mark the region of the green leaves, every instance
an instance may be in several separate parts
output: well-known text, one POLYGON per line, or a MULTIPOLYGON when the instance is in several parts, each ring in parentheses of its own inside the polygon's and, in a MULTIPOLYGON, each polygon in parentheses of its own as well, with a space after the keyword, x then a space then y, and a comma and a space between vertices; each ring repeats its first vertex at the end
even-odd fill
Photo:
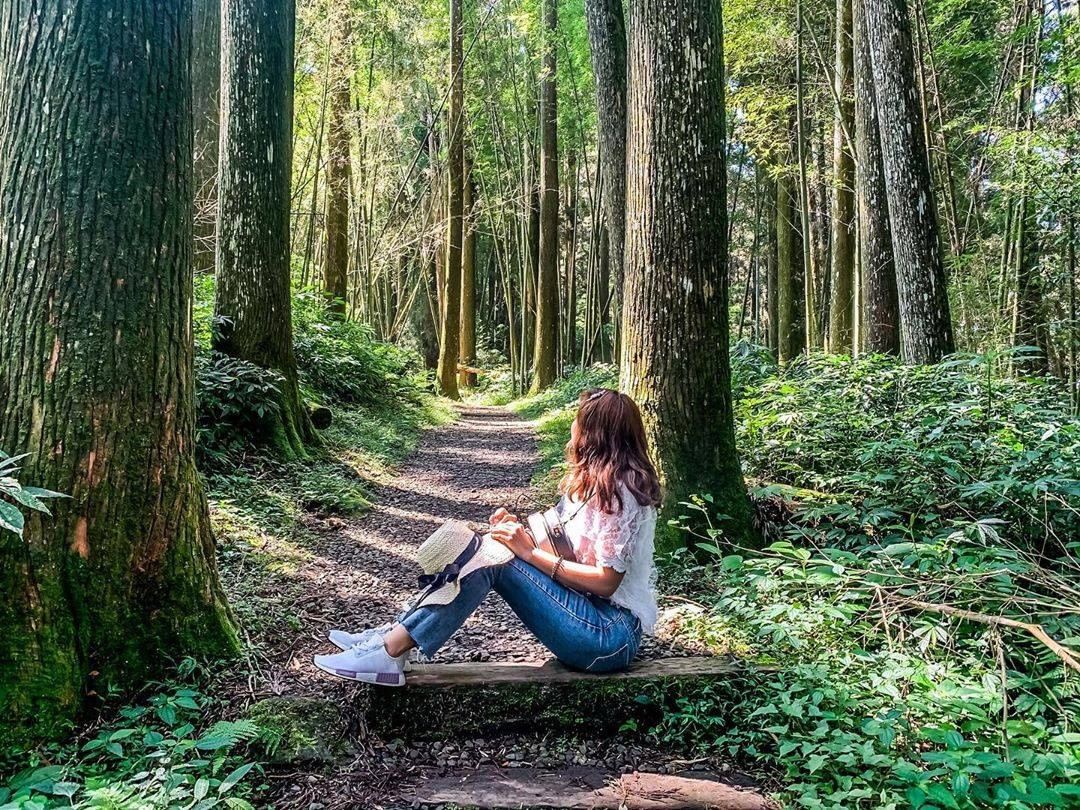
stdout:
POLYGON ((244 745, 257 739, 261 730, 250 720, 216 721, 200 734, 195 726, 205 727, 212 700, 189 685, 162 685, 146 704, 126 707, 118 711, 118 722, 101 728, 96 736, 75 749, 50 754, 66 764, 26 770, 0 786, 0 807, 4 810, 59 810, 63 808, 182 808, 250 810, 254 806, 246 797, 253 796, 250 775, 259 768, 258 762, 246 761, 244 745), (178 723, 179 716, 194 721, 178 723), (161 720, 164 713, 172 722, 161 720))
POLYGON ((25 526, 25 518, 20 507, 48 515, 50 513, 44 502, 45 500, 69 497, 63 494, 38 487, 20 485, 16 477, 19 471, 18 462, 28 457, 28 453, 12 457, 0 452, 0 531, 9 531, 21 537, 25 526))

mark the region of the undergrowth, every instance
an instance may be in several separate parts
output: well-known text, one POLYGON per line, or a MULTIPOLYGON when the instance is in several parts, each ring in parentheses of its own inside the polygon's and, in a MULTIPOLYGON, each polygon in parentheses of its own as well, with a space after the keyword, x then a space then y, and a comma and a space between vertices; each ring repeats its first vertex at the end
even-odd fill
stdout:
MULTIPOLYGON (((996 357, 957 357, 934 367, 910 367, 879 356, 854 361, 814 356, 778 369, 764 353, 743 345, 733 353, 737 434, 751 493, 768 519, 771 545, 760 553, 740 548, 714 530, 688 540, 703 552, 678 554, 661 566, 662 589, 697 603, 682 609, 680 626, 688 641, 769 666, 762 673, 711 686, 672 707, 649 733, 660 740, 724 754, 778 773, 785 786, 777 798, 787 806, 814 808, 1023 808, 1080 806, 1080 673, 1024 628, 999 621, 1038 625, 1074 660, 1080 653, 1080 422, 1070 415, 1066 393, 1049 380, 998 375, 996 357)), ((579 390, 615 381, 611 368, 573 374, 541 399, 520 400, 513 406, 541 426, 548 485, 555 477, 579 390)), ((707 492, 685 510, 711 513, 707 492)))
POLYGON ((10 752, 0 758, 0 773, 12 773, 6 781, 0 781, 0 810, 52 810, 56 808, 109 808, 113 810, 145 810, 149 808, 212 808, 251 809, 265 786, 261 779, 261 770, 249 746, 262 738, 263 731, 253 722, 221 720, 221 702, 212 696, 208 674, 187 658, 178 667, 173 681, 149 684, 142 696, 107 719, 82 730, 74 740, 25 752, 10 752))

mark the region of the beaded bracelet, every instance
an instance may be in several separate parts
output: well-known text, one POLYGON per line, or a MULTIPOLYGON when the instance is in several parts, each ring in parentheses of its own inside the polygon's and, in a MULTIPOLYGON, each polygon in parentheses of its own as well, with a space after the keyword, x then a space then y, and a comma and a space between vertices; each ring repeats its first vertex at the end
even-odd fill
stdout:
POLYGON ((565 559, 560 555, 555 563, 552 568, 551 577, 553 580, 557 580, 557 575, 561 570, 565 561, 565 559))

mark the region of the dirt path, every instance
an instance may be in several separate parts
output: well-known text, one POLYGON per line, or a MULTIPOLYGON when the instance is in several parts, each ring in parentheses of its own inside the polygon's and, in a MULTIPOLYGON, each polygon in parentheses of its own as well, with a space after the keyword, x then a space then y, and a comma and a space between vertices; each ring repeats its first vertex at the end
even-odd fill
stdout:
MULTIPOLYGON (((324 675, 311 665, 311 655, 332 650, 325 633, 332 627, 359 629, 390 621, 416 589, 416 548, 449 515, 483 526, 492 510, 501 504, 524 513, 539 506, 529 485, 538 461, 536 436, 530 425, 502 408, 462 407, 457 422, 429 431, 396 475, 374 491, 374 509, 354 519, 314 520, 309 525, 316 535, 303 544, 311 555, 292 578, 300 592, 293 605, 298 634, 266 640, 266 654, 248 685, 247 698, 316 698, 320 705, 341 706, 347 718, 351 707, 362 704, 364 687, 324 675)), ((449 778, 494 766, 499 774, 523 766, 551 768, 590 767, 610 776, 637 770, 673 774, 687 767, 674 753, 610 736, 581 739, 539 729, 534 733, 507 732, 482 739, 450 733, 438 742, 413 743, 380 739, 350 727, 351 753, 328 767, 295 764, 272 775, 274 805, 285 810, 416 806, 409 791, 435 777, 449 778)), ((491 596, 439 654, 437 661, 530 661, 550 657, 495 594, 491 596)), ((649 639, 643 651, 648 657, 692 654, 649 639)), ((726 764, 696 757, 692 769, 712 769, 729 781, 726 764)))
MULTIPOLYGON (((325 632, 335 626, 353 629, 375 626, 393 619, 417 589, 415 552, 424 539, 449 517, 467 520, 481 528, 494 508, 501 505, 527 510, 533 505, 529 484, 537 461, 536 438, 530 426, 502 408, 463 407, 457 422, 428 432, 394 479, 376 492, 374 509, 332 533, 324 533, 319 555, 310 572, 323 601, 320 626, 309 628, 319 642, 310 647, 311 653, 326 648, 325 632)), ((536 660, 547 656, 502 601, 492 596, 439 653, 439 661, 536 660)))

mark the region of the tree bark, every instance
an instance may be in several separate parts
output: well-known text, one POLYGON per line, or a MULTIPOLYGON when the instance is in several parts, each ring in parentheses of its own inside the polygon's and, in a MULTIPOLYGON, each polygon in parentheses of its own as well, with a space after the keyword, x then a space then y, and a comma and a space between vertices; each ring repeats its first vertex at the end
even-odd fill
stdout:
POLYGON ((213 272, 215 263, 215 243, 217 208, 217 182, 219 134, 221 5, 220 0, 193 0, 192 78, 194 135, 194 187, 195 191, 194 216, 194 272, 213 272))
POLYGON ((933 363, 955 350, 947 289, 929 167, 923 137, 924 130, 914 71, 912 40, 906 0, 865 0, 864 9, 873 74, 897 281, 903 358, 908 363, 933 363))
POLYGON ((235 653, 238 644, 217 573, 206 502, 194 462, 193 340, 191 323, 194 183, 190 68, 191 6, 183 0, 168 5, 119 0, 64 5, 7 0, 0 1, 0 448, 23 455, 22 481, 68 494, 71 499, 52 501, 53 516, 28 515, 23 537, 0 533, 0 733, 7 744, 64 733, 90 694, 161 677, 180 656, 215 657, 235 653))
POLYGON ((609 266, 614 275, 614 300, 617 306, 621 301, 624 258, 626 191, 627 67, 627 39, 622 0, 584 0, 596 92, 598 121, 597 126, 600 151, 600 169, 603 176, 603 201, 608 239, 609 266))
POLYGON ((765 334, 767 347, 779 358, 779 344, 778 249, 780 220, 778 216, 777 205, 779 192, 776 180, 768 176, 763 186, 766 199, 766 210, 767 234, 765 284, 766 291, 765 314, 765 334))
POLYGON ((458 387, 458 364, 460 349, 460 325, 464 192, 464 129, 463 32, 462 0, 450 0, 450 56, 451 88, 449 97, 448 184, 448 217, 445 274, 442 287, 440 347, 438 370, 439 393, 453 399, 460 398, 458 387))
POLYGON ((855 162, 845 133, 854 132, 852 0, 836 0, 836 47, 835 86, 838 99, 834 128, 834 159, 835 187, 833 196, 828 344, 828 351, 837 354, 851 354, 853 350, 855 277, 855 162))
POLYGON ((341 19, 334 20, 334 55, 331 65, 334 75, 330 95, 327 150, 326 252, 323 270, 323 289, 328 301, 328 308, 334 314, 344 318, 348 296, 349 242, 349 207, 352 182, 349 117, 352 106, 350 79, 352 68, 350 9, 346 4, 340 11, 341 19))
POLYGON ((859 250, 861 268, 860 337, 863 349, 871 353, 900 355, 900 337, 897 289, 879 131, 869 50, 862 7, 865 0, 854 0, 856 54, 855 63, 855 135, 858 166, 856 177, 859 250))
MULTIPOLYGON (((709 0, 689 0, 668 4, 633 0, 629 58, 626 271, 622 317, 621 386, 640 404, 650 444, 665 488, 665 505, 670 510, 694 494, 709 494, 726 536, 740 543, 757 539, 735 446, 730 381, 727 254, 723 36, 720 5, 709 0)), ((670 547, 677 536, 670 532, 660 540, 670 547)))
POLYGON ((472 173, 472 161, 466 157, 464 176, 463 202, 464 228, 462 258, 460 321, 460 344, 459 357, 462 368, 459 374, 459 387, 475 387, 477 383, 476 373, 465 370, 476 365, 476 233, 474 217, 475 184, 472 173))
POLYGON ((284 457, 306 457, 305 443, 317 440, 308 415, 300 400, 293 346, 290 279, 290 193, 293 103, 293 50, 295 14, 293 0, 224 0, 222 26, 222 149, 219 176, 218 265, 215 311, 220 324, 213 340, 216 350, 281 374, 277 412, 264 417, 266 435, 271 445, 284 457))
POLYGON ((536 324, 534 339, 534 370, 531 390, 536 393, 550 386, 557 378, 557 368, 560 300, 559 295, 559 191, 558 166, 556 60, 558 25, 558 0, 543 0, 542 7, 544 48, 540 90, 541 96, 540 221, 536 324))
POLYGON ((779 362, 786 363, 802 354, 806 348, 806 330, 804 254, 802 243, 802 231, 796 184, 788 173, 784 172, 776 179, 776 276, 775 295, 777 358, 779 362))

